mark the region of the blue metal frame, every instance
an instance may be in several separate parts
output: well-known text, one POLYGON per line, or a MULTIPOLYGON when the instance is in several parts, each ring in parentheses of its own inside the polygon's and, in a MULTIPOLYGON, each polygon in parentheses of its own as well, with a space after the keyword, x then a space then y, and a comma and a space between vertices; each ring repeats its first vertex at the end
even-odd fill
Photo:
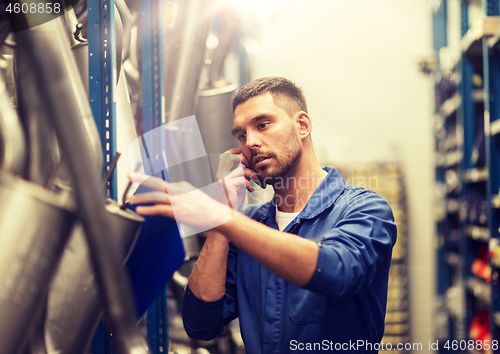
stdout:
MULTIPOLYGON (((482 53, 468 53, 463 56, 456 69, 460 74, 460 82, 457 89, 463 100, 457 116, 463 135, 463 158, 458 171, 473 171, 478 172, 477 167, 471 160, 474 144, 484 124, 487 180, 471 181, 461 173, 461 180, 462 186, 460 198, 464 203, 468 191, 474 191, 487 197, 487 228, 482 228, 489 232, 489 238, 481 241, 468 237, 467 232, 469 224, 472 220, 461 219, 460 223, 461 233, 461 256, 463 263, 463 271, 464 283, 469 279, 478 280, 473 274, 471 270, 472 263, 477 255, 476 250, 480 247, 485 247, 491 239, 498 241, 500 221, 500 210, 493 210, 493 196, 499 193, 500 183, 500 139, 490 137, 490 123, 500 119, 500 100, 494 98, 500 97, 500 51, 495 48, 491 54, 488 39, 482 38, 482 53), (474 73, 482 75, 484 98, 483 102, 475 101, 473 97, 474 90, 473 77, 474 73)), ((492 313, 500 314, 500 287, 498 283, 499 266, 492 268, 491 297, 480 300, 470 291, 466 289, 466 313, 464 325, 467 330, 479 308, 488 307, 492 313)), ((461 36, 465 35, 469 29, 469 16, 468 1, 462 0, 460 13, 461 19, 461 36)), ((500 6, 499 1, 483 0, 483 9, 486 16, 498 16, 500 12, 500 6)), ((445 272, 441 268, 438 272, 438 294, 443 295, 449 283, 445 272)), ((500 336, 500 324, 496 326, 493 315, 490 317, 491 331, 494 339, 498 340, 500 336)), ((434 18, 434 29, 443 27, 438 21, 443 20, 435 13, 434 18)), ((439 50, 439 35, 434 32, 434 49, 439 50)), ((442 250, 437 250, 438 264, 442 265, 442 250)), ((436 180, 442 178, 439 168, 436 172, 436 180)), ((490 286, 483 281, 485 287, 490 286)), ((453 335, 450 330, 450 340, 453 335)))
MULTIPOLYGON (((141 10, 142 16, 141 20, 142 46, 142 71, 143 93, 143 132, 145 133, 159 127, 164 121, 165 114, 163 104, 164 100, 163 77, 163 61, 162 30, 160 18, 163 9, 162 8, 161 0, 141 0, 141 10)), ((160 134, 154 134, 153 145, 153 151, 148 151, 153 162, 158 156, 164 147, 160 134)))
POLYGON ((447 2, 444 0, 442 0, 438 9, 433 16, 433 49, 437 54, 441 48, 447 46, 447 2))
POLYGON ((469 20, 468 12, 469 14, 468 5, 468 0, 461 0, 461 4, 460 9, 461 9, 460 13, 461 17, 461 35, 462 37, 466 34, 469 29, 469 25, 468 18, 469 20))
POLYGON ((168 324, 167 301, 167 289, 164 288, 147 311, 148 344, 151 353, 153 354, 168 353, 168 324))
MULTIPOLYGON (((481 241, 468 237, 466 230, 466 222, 461 221, 461 241, 464 284, 469 278, 477 283, 480 279, 474 275, 471 269, 472 263, 477 256, 476 252, 480 247, 490 251, 489 261, 491 268, 491 285, 481 280, 481 289, 491 290, 491 296, 476 296, 475 291, 466 290, 466 318, 464 324, 467 331, 478 309, 486 308, 490 310, 490 327, 493 340, 500 340, 500 259, 498 255, 499 246, 500 208, 494 205, 498 199, 492 199, 500 195, 500 136, 497 125, 500 121, 500 47, 497 43, 494 48, 490 48, 490 44, 488 38, 482 38, 482 52, 478 53, 473 50, 469 51, 464 55, 456 70, 460 75, 460 82, 458 90, 462 97, 462 106, 458 115, 464 133, 462 170, 473 172, 480 172, 470 158, 475 141, 479 136, 484 122, 484 143, 486 162, 482 161, 481 166, 485 165, 485 170, 488 174, 486 179, 475 180, 466 178, 462 175, 462 188, 460 199, 465 202, 466 191, 476 192, 486 198, 487 208, 487 228, 482 228, 485 237, 480 237, 481 241), (482 75, 484 97, 482 102, 473 98, 474 88, 472 77, 474 73, 482 75), (495 123, 496 134, 492 137, 492 123, 495 123), (492 258, 491 253, 495 249, 496 255, 492 258)), ((469 31, 469 0, 461 0, 460 20, 462 37, 469 31)), ((500 2, 496 0, 482 0, 483 9, 485 16, 500 16, 500 2)), ((438 286, 439 294, 444 294, 448 283, 443 270, 438 269, 438 286)), ((446 30, 439 21, 443 18, 438 16, 439 11, 434 14, 434 30, 446 30)), ((440 49, 441 41, 438 33, 434 33, 434 47, 436 51, 440 49)), ((441 250, 438 250, 438 265, 443 266, 441 250)), ((441 170, 436 168, 436 179, 441 180, 441 170)), ((477 220, 471 218, 468 222, 478 224, 477 220)), ((477 141, 476 148, 482 148, 477 141)), ((438 223, 438 230, 443 225, 438 223)), ((500 349, 493 352, 500 353, 500 349)), ((485 224, 481 220, 479 224, 485 224)))
MULTIPOLYGON (((463 132, 463 145, 457 148, 463 152, 463 157, 458 166, 447 166, 443 169, 440 165, 436 169, 436 180, 442 180, 444 171, 448 168, 452 168, 459 173, 462 187, 459 196, 462 203, 466 201, 467 192, 486 193, 490 210, 488 210, 488 228, 492 236, 498 234, 498 225, 492 217, 491 204, 491 192, 495 182, 469 179, 463 173, 469 171, 479 172, 476 165, 471 159, 475 141, 483 125, 483 113, 490 111, 490 96, 500 97, 500 90, 493 92, 490 86, 491 81, 489 51, 487 39, 483 39, 483 55, 470 51, 465 55, 463 54, 455 69, 460 75, 457 91, 461 97, 461 104, 455 117, 445 119, 444 126, 447 133, 453 133, 456 122, 458 132, 463 132), (480 102, 474 99, 474 88, 473 77, 475 73, 483 75, 484 91, 485 95, 484 102, 480 102)), ((446 234, 447 229, 455 227, 458 222, 460 229, 460 241, 459 245, 462 268, 461 273, 466 285, 469 278, 476 282, 480 280, 472 274, 471 266, 476 256, 476 249, 484 247, 485 241, 481 241, 468 237, 469 226, 479 227, 478 221, 467 217, 458 219, 448 212, 446 219, 437 225, 439 235, 446 234)), ((463 323, 456 322, 456 318, 450 315, 448 333, 450 340, 460 340, 469 338, 460 336, 468 336, 462 331, 455 331, 460 327, 468 329, 477 310, 481 306, 473 293, 464 289, 466 305, 465 318, 463 323)), ((450 277, 458 270, 447 264, 446 259, 446 246, 438 248, 437 254, 438 273, 438 295, 444 297, 449 287, 454 285, 450 277)), ((434 16, 434 49, 438 52, 442 46, 446 45, 446 22, 445 5, 443 1, 434 16)), ((469 29, 469 1, 462 0, 460 11, 461 36, 465 36, 469 29)), ((483 0, 484 14, 497 15, 499 6, 498 1, 483 0)), ((491 164, 496 157, 491 157, 488 149, 487 166, 491 169, 491 164)), ((485 136, 486 143, 489 150, 490 142, 489 136, 485 136)), ((490 123, 486 122, 486 132, 490 123)), ((484 117, 486 121, 488 116, 487 112, 484 117)), ((500 67, 500 63, 495 65, 500 67)))
POLYGON ((462 105, 460 122, 463 127, 464 136, 463 157, 464 155, 462 170, 474 168, 470 159, 474 144, 474 139, 476 134, 474 122, 474 103, 472 99, 473 86, 472 77, 474 73, 474 69, 470 61, 463 57, 461 64, 461 73, 462 79, 459 88, 462 98, 462 105))
MULTIPOLYGON (((500 138, 498 135, 494 137, 487 133, 486 138, 486 149, 490 175, 488 182, 488 216, 490 233, 498 242, 499 236, 498 232, 500 225, 500 210, 496 209, 494 210, 492 206, 492 199, 493 195, 498 194, 500 186, 500 138)), ((496 325, 494 319, 496 314, 500 314, 500 288, 498 281, 499 266, 491 264, 492 268, 492 298, 497 300, 492 302, 492 335, 496 338, 500 338, 500 327, 496 325)), ((490 58, 489 91, 492 97, 500 97, 500 49, 494 49, 490 58)), ((489 121, 493 122, 500 119, 500 100, 489 100, 489 121)))
MULTIPOLYGON (((476 115, 476 105, 485 103, 474 102, 473 97, 473 76, 474 72, 482 74, 483 78, 483 87, 486 83, 484 72, 485 68, 483 61, 481 57, 465 57, 462 55, 461 79, 462 109, 462 116, 461 121, 463 129, 464 139, 463 154, 464 158, 462 171, 471 171, 475 167, 471 160, 472 153, 479 126, 476 115), (483 66, 481 73, 480 66, 483 66)), ((471 269, 480 241, 473 240, 467 235, 466 231, 469 226, 468 221, 461 223, 462 254, 463 264, 463 272, 464 284, 467 284, 468 279, 475 279, 471 269)), ((466 306, 464 327, 468 329, 478 308, 478 300, 470 290, 465 289, 465 306, 466 306)), ((461 1, 461 31, 462 37, 466 34, 469 29, 469 18, 468 1, 461 1)), ((461 194, 461 200, 465 202, 468 190, 478 189, 477 185, 473 186, 466 180, 463 174, 461 176, 462 189, 461 194)), ((484 91, 486 95, 486 86, 484 91)))
MULTIPOLYGON (((153 130, 153 146, 148 152, 148 157, 153 163, 165 148, 165 142, 159 128, 154 130, 165 123, 165 118, 163 76, 163 57, 161 15, 163 11, 161 0, 141 0, 141 7, 142 62, 143 102, 143 134, 153 130)), ((147 311, 147 324, 149 349, 152 354, 166 353, 168 349, 168 329, 167 306, 167 291, 165 287, 147 311)))
MULTIPOLYGON (((114 92, 116 77, 115 28, 114 9, 114 0, 87 0, 88 16, 89 75, 89 98, 92 111, 101 139, 104 157, 103 176, 109 168, 110 163, 116 153, 116 130, 114 92)), ((114 354, 112 335, 109 326, 102 320, 95 332, 92 343, 93 347, 93 354, 114 354)), ((108 183, 107 196, 113 199, 117 200, 116 170, 108 183)))
MULTIPOLYGON (((463 146, 463 159, 461 171, 471 170, 473 166, 470 158, 472 153, 475 135, 474 116, 474 104, 472 100, 472 90, 473 92, 472 76, 474 72, 472 64, 465 58, 462 58, 461 73, 462 79, 460 87, 460 91, 462 95, 462 105, 460 122, 463 128, 464 137, 463 146)), ((471 249, 474 241, 468 239, 465 231, 468 225, 465 221, 462 221, 460 226, 461 230, 461 252, 463 263, 462 275, 465 281, 468 279, 471 274, 470 267, 475 253, 475 249, 471 249)), ((473 296, 465 289, 466 308, 465 315, 465 328, 468 328, 474 311, 473 309, 474 301, 473 296)), ((461 172, 461 179, 462 187, 460 195, 461 200, 465 202, 468 188, 467 184, 461 172)))
POLYGON ((486 15, 489 16, 498 16, 500 13, 500 5, 499 1, 495 1, 489 0, 485 1, 483 0, 483 7, 486 15))
MULTIPOLYGON (((450 248, 446 241, 446 237, 452 228, 459 228, 451 215, 447 213, 445 218, 437 223, 436 227, 437 239, 436 245, 437 287, 436 286, 437 294, 442 300, 442 306, 446 306, 446 297, 448 289, 453 285, 453 276, 457 266, 452 265, 447 262, 447 256, 449 256, 450 248)), ((433 15, 433 49, 438 60, 438 54, 441 48, 447 46, 447 4, 446 0, 442 0, 437 10, 433 15)), ((454 336, 456 325, 455 319, 448 312, 447 317, 447 325, 446 332, 450 340, 456 339, 454 336)), ((448 166, 444 165, 440 165, 436 167, 436 181, 443 183, 445 182, 445 172, 448 166)), ((441 117, 444 121, 444 127, 447 132, 452 118, 456 123, 458 112, 452 117, 441 117)), ((438 152, 440 141, 436 136, 436 144, 435 148, 438 152)), ((436 107, 436 114, 440 115, 440 103, 436 107)), ((439 352, 449 352, 442 347, 442 343, 440 348, 438 348, 439 352)), ((439 86, 441 82, 436 82, 436 90, 440 90, 439 86)))
MULTIPOLYGON (((88 31, 89 53, 89 95, 90 103, 103 146, 104 157, 103 174, 108 170, 111 161, 116 153, 116 137, 115 106, 113 93, 116 79, 115 29, 114 8, 114 0, 88 0, 88 31)), ((116 179, 116 171, 115 171, 108 186, 108 196, 116 201, 117 196, 116 179)))
MULTIPOLYGON (((485 139, 486 157, 489 174, 487 185, 488 221, 488 227, 490 231, 490 238, 498 240, 499 238, 500 216, 499 211, 493 209, 493 196, 499 193, 500 183, 500 142, 498 136, 493 138, 490 133, 491 122, 500 119, 500 100, 492 98, 500 97, 500 50, 497 48, 490 49, 487 39, 483 39, 483 60, 484 80, 485 102, 485 139)), ((493 339, 500 339, 500 326, 495 325, 495 315, 500 313, 500 287, 498 283, 498 278, 499 268, 492 263, 490 258, 490 265, 492 272, 491 291, 492 297, 492 301, 490 309, 490 329, 493 339)), ((483 2, 484 10, 487 15, 497 16, 500 15, 500 5, 498 1, 488 1, 483 2)), ((494 353, 500 353, 500 350, 495 350, 494 353)))

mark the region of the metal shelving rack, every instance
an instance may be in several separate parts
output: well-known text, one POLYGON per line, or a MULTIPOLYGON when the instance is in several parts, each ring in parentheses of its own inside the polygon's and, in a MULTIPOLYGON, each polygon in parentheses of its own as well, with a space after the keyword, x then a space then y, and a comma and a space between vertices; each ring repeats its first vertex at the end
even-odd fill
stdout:
MULTIPOLYGON (((88 0, 88 23, 93 25, 88 26, 89 58, 89 99, 103 145, 104 163, 103 174, 109 169, 110 162, 116 153, 116 129, 114 93, 116 82, 116 56, 115 39, 114 0, 88 0)), ((142 71, 143 91, 143 127, 145 132, 160 126, 164 121, 163 65, 162 54, 162 35, 161 24, 162 4, 160 0, 141 0, 142 71)), ((158 296, 147 312, 147 334, 150 353, 155 354, 168 352, 167 294, 165 288, 158 296)), ((97 329, 92 342, 93 354, 114 354, 113 337, 110 329, 102 320, 97 329)), ((115 171, 108 185, 108 196, 116 200, 117 196, 116 175, 115 171)), ((155 151, 148 152, 154 156, 156 151, 163 147, 163 141, 159 135, 154 141, 155 151)))
MULTIPOLYGON (((156 129, 165 122, 163 75, 163 58, 161 16, 163 12, 161 0, 141 0, 141 7, 142 67, 143 127, 143 133, 156 129)), ((167 288, 165 287, 160 293, 147 311, 147 320, 148 342, 150 354, 168 353, 168 328, 167 305, 167 288)), ((159 155, 165 148, 163 140, 157 129, 153 139, 153 151, 148 151, 150 159, 154 161, 154 157, 159 155)))
MULTIPOLYGON (((459 300, 463 290, 462 277, 462 268, 463 262, 460 229, 460 221, 461 199, 459 177, 462 171, 463 151, 463 142, 459 117, 463 103, 460 84, 457 89, 453 76, 446 74, 438 69, 436 77, 436 96, 435 119, 436 147, 436 190, 440 191, 438 198, 436 217, 436 224, 437 236, 435 244, 437 249, 437 284, 438 306, 436 316, 436 338, 441 343, 447 340, 459 340, 464 336, 462 324, 464 316, 460 305, 454 305, 450 298, 454 294, 459 300)), ((434 49, 437 53, 443 48, 447 46, 447 1, 443 0, 435 11, 433 19, 434 28, 434 49)), ((445 352, 443 348, 439 350, 445 352)))
MULTIPOLYGON (((492 268, 492 276, 491 289, 492 301, 490 310, 492 314, 491 322, 492 334, 493 338, 500 338, 500 288, 498 282, 498 274, 500 267, 500 255, 498 243, 500 222, 499 196, 500 186, 500 139, 498 127, 498 123, 500 123, 500 100, 493 98, 500 97, 500 34, 498 34, 487 40, 483 40, 483 52, 489 53, 489 56, 484 55, 485 58, 490 58, 487 62, 488 68, 487 84, 489 97, 486 101, 485 113, 485 122, 488 129, 488 134, 486 134, 486 153, 489 169, 490 178, 488 179, 487 190, 489 210, 488 208, 488 216, 490 233, 492 237, 489 245, 490 257, 490 264, 492 268)), ((493 9, 496 15, 500 14, 499 4, 493 9)))
MULTIPOLYGON (((103 174, 109 169, 110 163, 116 152, 116 130, 114 94, 116 78, 116 62, 114 4, 115 0, 87 0, 88 18, 88 32, 89 60, 89 99, 93 114, 101 139, 104 159, 103 174)), ((97 328, 92 341, 93 354, 114 354, 111 329, 102 319, 97 328)), ((116 170, 108 183, 107 196, 113 199, 117 200, 117 193, 116 170)))
MULTIPOLYGON (((500 138, 500 7, 499 1, 485 0, 481 2, 483 15, 472 21, 469 6, 475 1, 469 0, 460 0, 460 47, 457 54, 450 50, 447 55, 448 18, 447 9, 451 1, 442 0, 434 13, 434 49, 439 55, 438 69, 434 73, 436 88, 435 128, 436 138, 436 190, 441 190, 436 199, 437 263, 438 316, 440 352, 451 352, 442 346, 448 341, 489 340, 500 340, 500 309, 498 275, 500 267, 500 248, 498 243, 500 220, 500 138), (473 330, 482 312, 486 320, 483 328, 490 328, 481 334, 473 330)), ((460 347, 455 352, 479 352, 466 347, 460 347)), ((496 349, 484 352, 500 353, 496 349)))
POLYGON ((398 231, 397 241, 392 250, 392 258, 389 273, 386 316, 385 321, 385 331, 381 342, 385 343, 386 347, 392 345, 393 350, 380 350, 379 354, 407 354, 411 352, 406 349, 395 349, 399 343, 411 343, 411 332, 410 317, 411 299, 408 266, 408 224, 409 220, 407 208, 407 194, 405 184, 405 175, 401 164, 396 161, 382 163, 346 166, 341 167, 339 171, 348 183, 355 184, 351 181, 369 181, 375 176, 376 183, 370 184, 366 188, 372 190, 385 198, 392 208, 398 231))
MULTIPOLYGON (((110 162, 116 153, 115 110, 114 95, 116 76, 116 58, 115 37, 114 0, 88 0, 87 4, 88 10, 88 23, 93 25, 88 26, 89 60, 89 95, 90 103, 103 146, 104 162, 104 174, 109 168, 110 162)), ((116 181, 116 171, 108 185, 108 196, 116 201, 117 196, 116 181)))

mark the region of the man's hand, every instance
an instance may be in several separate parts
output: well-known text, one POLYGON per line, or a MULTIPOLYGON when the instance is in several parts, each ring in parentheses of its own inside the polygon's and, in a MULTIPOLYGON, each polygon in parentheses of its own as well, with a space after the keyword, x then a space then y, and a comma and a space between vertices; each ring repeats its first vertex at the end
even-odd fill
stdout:
POLYGON ((179 222, 195 228, 200 232, 212 229, 234 218, 245 201, 246 190, 253 192, 253 187, 250 181, 251 178, 258 179, 257 174, 251 169, 240 166, 231 172, 232 167, 238 163, 248 166, 248 162, 244 156, 240 154, 240 149, 231 149, 220 155, 217 172, 217 182, 201 189, 196 188, 187 182, 169 183, 159 178, 137 173, 132 173, 129 178, 133 182, 139 183, 153 191, 133 195, 128 202, 132 204, 154 204, 150 206, 138 206, 135 210, 141 215, 161 215, 172 218, 179 222))
POLYGON ((143 215, 160 215, 175 219, 178 222, 183 223, 199 230, 199 232, 211 229, 220 225, 230 220, 235 216, 233 210, 226 204, 219 202, 212 198, 201 190, 196 188, 187 182, 169 183, 162 180, 162 179, 137 173, 132 173, 129 177, 131 181, 141 183, 141 185, 153 190, 149 192, 136 194, 130 198, 128 202, 132 204, 154 204, 150 206, 137 206, 136 212, 143 215))
POLYGON ((246 196, 246 190, 253 192, 254 190, 253 186, 250 181, 251 179, 258 180, 258 176, 257 173, 248 167, 249 163, 245 156, 242 155, 240 149, 235 148, 228 150, 219 156, 219 159, 216 178, 218 183, 217 191, 218 201, 228 200, 229 205, 234 209, 238 211, 243 204, 246 196), (245 167, 238 166, 235 170, 231 171, 235 164, 241 164, 245 167))

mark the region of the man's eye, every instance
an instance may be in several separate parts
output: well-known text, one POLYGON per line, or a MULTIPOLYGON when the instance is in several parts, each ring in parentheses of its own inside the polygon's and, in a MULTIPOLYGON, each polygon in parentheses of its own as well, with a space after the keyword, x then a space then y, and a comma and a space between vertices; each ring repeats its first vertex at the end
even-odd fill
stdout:
POLYGON ((241 134, 237 139, 241 141, 245 139, 246 138, 246 134, 241 134))
POLYGON ((259 129, 262 129, 266 127, 269 123, 261 123, 258 125, 259 129))

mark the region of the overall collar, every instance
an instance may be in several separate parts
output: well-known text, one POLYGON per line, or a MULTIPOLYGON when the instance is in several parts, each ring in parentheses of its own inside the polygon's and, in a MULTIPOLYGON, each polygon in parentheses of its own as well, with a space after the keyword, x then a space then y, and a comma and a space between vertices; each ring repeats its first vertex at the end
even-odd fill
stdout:
MULTIPOLYGON (((320 184, 311 197, 304 208, 297 217, 303 219, 311 219, 322 213, 326 209, 332 206, 345 189, 346 183, 342 177, 335 168, 329 167, 322 168, 328 173, 324 180, 320 184)), ((276 216, 276 196, 274 195, 270 202, 269 201, 265 219, 275 220, 276 216)))

